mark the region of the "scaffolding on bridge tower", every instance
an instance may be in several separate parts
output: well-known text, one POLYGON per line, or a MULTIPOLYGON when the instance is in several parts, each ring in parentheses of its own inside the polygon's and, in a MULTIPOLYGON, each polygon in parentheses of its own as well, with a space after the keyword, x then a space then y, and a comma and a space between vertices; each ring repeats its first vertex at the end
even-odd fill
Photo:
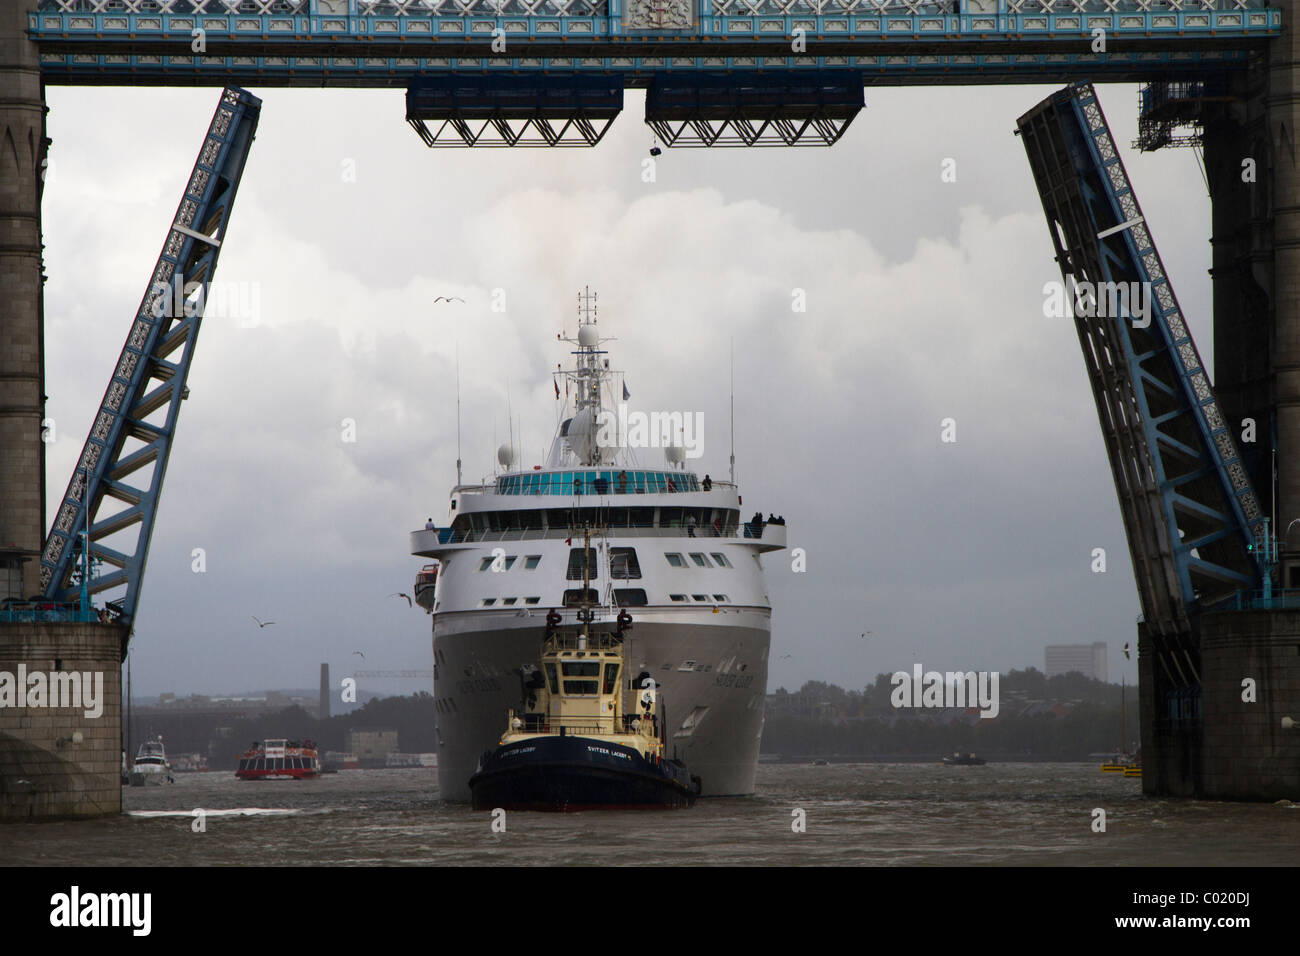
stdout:
POLYGON ((105 606, 129 636, 136 610, 156 512, 182 400, 188 396, 187 379, 208 293, 259 116, 261 101, 242 89, 229 87, 223 91, 148 284, 70 482, 61 500, 41 556, 41 584, 44 597, 61 602, 122 587, 122 595, 105 606), (95 563, 84 589, 73 581, 79 548, 73 543, 88 529, 89 558, 95 563))
POLYGON ((1143 152, 1168 147, 1199 147, 1203 140, 1205 124, 1225 105, 1233 101, 1226 74, 1210 74, 1202 77, 1160 79, 1146 84, 1139 89, 1138 136, 1132 145, 1143 152))
POLYGON ((1072 289, 1083 283, 1137 284, 1148 291, 1149 310, 1142 316, 1121 299, 1118 311, 1095 308, 1102 295, 1072 310, 1113 473, 1142 605, 1146 632, 1152 638, 1166 696, 1176 698, 1174 709, 1184 718, 1196 718, 1200 684, 1197 621, 1200 612, 1271 582, 1269 528, 1164 268, 1091 83, 1080 83, 1054 94, 1019 119, 1018 127, 1043 205, 1069 302, 1077 301, 1072 289))

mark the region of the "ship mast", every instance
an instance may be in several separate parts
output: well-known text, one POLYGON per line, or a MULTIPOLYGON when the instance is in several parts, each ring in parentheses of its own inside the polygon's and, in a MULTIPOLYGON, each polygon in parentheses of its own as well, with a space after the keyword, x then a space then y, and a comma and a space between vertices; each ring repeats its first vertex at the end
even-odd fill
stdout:
POLYGON ((603 408, 601 390, 604 383, 613 373, 608 366, 607 351, 600 347, 610 339, 602 339, 597 328, 597 294, 587 287, 577 296, 579 321, 576 338, 561 334, 556 337, 575 346, 575 367, 563 371, 564 377, 575 385, 574 407, 569 433, 569 446, 578 460, 578 464, 586 466, 607 463, 617 452, 616 448, 602 448, 597 440, 603 408))

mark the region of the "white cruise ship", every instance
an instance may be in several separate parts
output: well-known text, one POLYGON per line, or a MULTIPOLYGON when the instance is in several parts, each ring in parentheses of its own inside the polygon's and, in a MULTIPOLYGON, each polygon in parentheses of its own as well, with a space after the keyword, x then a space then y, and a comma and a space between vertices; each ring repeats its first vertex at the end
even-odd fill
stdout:
POLYGON ((746 518, 736 484, 687 471, 685 447, 624 447, 647 444, 634 426, 620 439, 617 428, 598 427, 620 411, 615 400, 629 394, 608 359, 596 322, 593 295, 579 294, 579 321, 571 368, 556 371, 556 395, 565 394, 560 423, 545 465, 518 466, 509 445, 498 450, 499 474, 488 484, 456 484, 445 521, 410 534, 410 553, 434 560, 417 575, 416 599, 431 614, 440 794, 445 800, 470 801, 469 781, 483 752, 497 744, 503 712, 518 705, 552 610, 565 625, 577 622, 586 560, 591 581, 587 599, 599 604, 592 630, 615 629, 622 611, 633 617, 627 654, 629 675, 653 675, 665 708, 669 746, 701 782, 703 796, 752 794, 767 684, 771 610, 758 555, 786 547, 785 523, 746 518), (583 526, 591 530, 591 549, 583 548, 583 526))

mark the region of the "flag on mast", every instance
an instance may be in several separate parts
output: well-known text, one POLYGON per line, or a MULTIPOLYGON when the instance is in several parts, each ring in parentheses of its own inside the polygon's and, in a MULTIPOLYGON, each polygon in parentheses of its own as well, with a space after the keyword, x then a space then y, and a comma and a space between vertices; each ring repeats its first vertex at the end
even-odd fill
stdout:
POLYGON ((623 382, 622 394, 623 392, 623 400, 626 401, 630 399, 630 393, 626 384, 625 379, 623 382))

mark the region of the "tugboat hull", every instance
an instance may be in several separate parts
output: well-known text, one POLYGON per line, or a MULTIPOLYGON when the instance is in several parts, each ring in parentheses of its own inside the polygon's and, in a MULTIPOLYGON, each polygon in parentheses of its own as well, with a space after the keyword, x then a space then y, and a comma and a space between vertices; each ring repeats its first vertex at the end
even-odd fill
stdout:
POLYGON ((634 749, 596 738, 559 736, 533 739, 503 746, 487 754, 469 783, 474 809, 503 809, 569 811, 599 809, 670 809, 692 807, 699 790, 683 766, 671 760, 650 760, 634 749))

